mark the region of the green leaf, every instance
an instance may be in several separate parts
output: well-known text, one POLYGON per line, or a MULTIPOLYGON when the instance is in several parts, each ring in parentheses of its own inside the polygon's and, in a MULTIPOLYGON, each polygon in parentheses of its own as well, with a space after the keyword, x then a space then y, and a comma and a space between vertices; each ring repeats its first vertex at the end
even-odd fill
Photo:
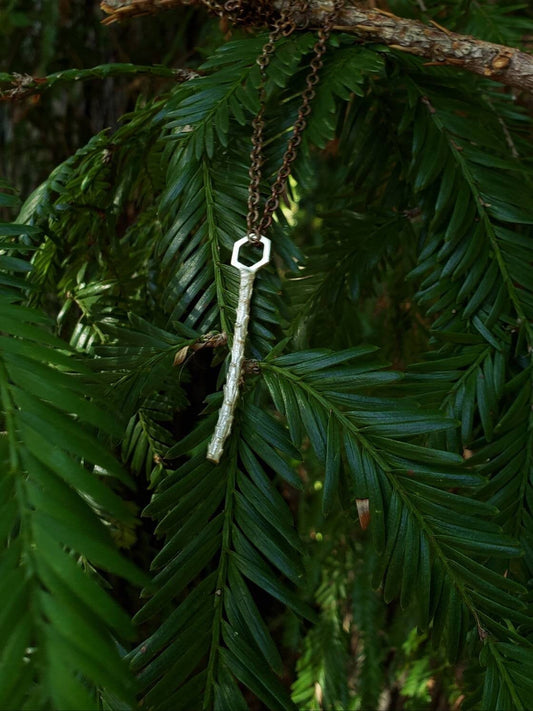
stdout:
POLYGON ((341 459, 341 434, 333 417, 331 416, 328 423, 327 440, 327 449, 325 467, 324 482, 323 501, 322 506, 325 517, 334 510, 337 502, 339 483, 341 459))

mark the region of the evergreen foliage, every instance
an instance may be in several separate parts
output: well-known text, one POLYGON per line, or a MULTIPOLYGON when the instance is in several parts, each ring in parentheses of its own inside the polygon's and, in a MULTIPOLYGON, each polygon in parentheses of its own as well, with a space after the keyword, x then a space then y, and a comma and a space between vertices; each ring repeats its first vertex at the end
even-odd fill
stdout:
MULTIPOLYGON (((21 206, 16 189, 1 182, 0 206, 8 217, 0 226, 0 454, 1 460, 0 707, 8 709, 214 709, 218 711, 394 708, 427 709, 440 698, 445 707, 489 711, 527 710, 533 697, 531 586, 533 578, 533 436, 532 393, 533 239, 531 121, 526 102, 494 84, 337 34, 331 37, 311 116, 283 204, 272 227, 273 263, 258 274, 252 304, 246 372, 233 428, 219 466, 204 458, 218 411, 236 309, 239 276, 228 263, 233 242, 245 232, 251 123, 258 108, 259 69, 256 60, 267 35, 238 32, 226 42, 214 21, 204 20, 211 45, 197 76, 139 101, 115 131, 101 131, 55 168, 21 206), (356 503, 367 502, 371 519, 360 528, 356 503)), ((279 41, 269 68, 264 195, 280 161, 297 108, 315 35, 307 31, 279 41)), ((489 1, 408 2, 389 2, 392 11, 444 23, 455 30, 518 46, 533 26, 526 3, 503 8, 489 1)), ((169 68, 118 64, 51 75, 45 85, 148 71, 173 76, 169 68)))

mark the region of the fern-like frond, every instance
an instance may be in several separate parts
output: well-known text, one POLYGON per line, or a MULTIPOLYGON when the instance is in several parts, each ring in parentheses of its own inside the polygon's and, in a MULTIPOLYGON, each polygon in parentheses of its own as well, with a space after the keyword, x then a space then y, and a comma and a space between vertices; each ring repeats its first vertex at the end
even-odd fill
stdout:
MULTIPOLYGON (((418 621, 453 663, 483 648, 471 703, 490 709, 526 708, 532 687, 526 590, 533 569, 531 456, 532 214, 524 186, 531 186, 531 164, 524 149, 530 126, 514 98, 439 68, 439 73, 389 49, 355 46, 351 36, 332 36, 293 176, 273 221, 273 263, 257 276, 247 353, 259 360, 246 369, 232 432, 218 467, 204 459, 220 402, 227 342, 231 345, 239 284, 229 259, 233 243, 245 233, 250 143, 247 127, 258 108, 259 69, 256 61, 267 36, 242 36, 218 49, 202 66, 200 75, 132 112, 114 134, 101 133, 55 170, 25 203, 15 225, 0 225, 0 453, 4 464, 1 528, 3 539, 0 628, 5 642, 0 669, 0 706, 31 708, 130 708, 135 704, 133 678, 121 659, 131 629, 125 615, 98 584, 97 569, 111 587, 117 574, 137 583, 141 576, 116 550, 124 526, 135 525, 127 499, 132 475, 156 490, 145 514, 155 520, 153 582, 135 619, 145 640, 128 654, 144 707, 156 709, 294 709, 378 706, 381 689, 405 678, 411 705, 428 698, 426 637, 417 638, 425 657, 384 669, 383 600, 403 609, 396 649, 418 621), (385 367, 362 342, 379 331, 402 368, 405 342, 412 351, 434 349, 404 376, 385 367), (327 544, 319 554, 305 523, 300 526, 312 556, 293 526, 293 513, 303 514, 310 487, 327 544), (294 683, 285 661, 281 624, 289 614, 301 642, 294 683), (417 317, 420 338, 404 338, 401 312, 417 317), (356 503, 369 505, 369 534, 356 528, 356 503), (396 323, 392 331, 380 328, 378 309, 396 323), (310 485, 306 466, 318 472, 310 485)), ((301 32, 279 41, 267 70, 263 194, 278 169, 300 104, 315 36, 301 32)), ((390 0, 390 8, 515 44, 528 26, 525 8, 466 1, 411 3, 390 0)), ((0 207, 14 207, 13 194, 0 191, 0 207)))
MULTIPOLYGON (((230 145, 227 140, 228 133, 243 125, 258 109, 257 88, 259 73, 255 60, 264 38, 237 41, 225 45, 202 68, 209 73, 189 83, 175 94, 165 118, 169 150, 168 187, 162 196, 160 210, 166 229, 159 246, 158 255, 167 285, 162 298, 162 307, 171 322, 178 320, 204 334, 214 326, 231 334, 238 287, 238 275, 227 265, 233 244, 246 230, 249 139, 240 137, 230 145)), ((272 328, 279 320, 272 304, 280 285, 271 274, 261 273, 257 281, 254 309, 256 316, 251 323, 251 336, 256 352, 265 352, 273 337, 272 328)), ((310 49, 311 39, 308 35, 283 43, 269 71, 276 78, 276 85, 269 84, 268 92, 278 91, 292 75, 301 56, 310 49)), ((279 228, 276 233, 276 248, 281 257, 291 266, 299 253, 279 228)))
POLYGON ((481 683, 479 683, 479 674, 475 681, 473 690, 465 700, 465 707, 468 711, 472 709, 495 708, 505 711, 513 711, 517 709, 524 711, 530 706, 530 684, 533 654, 532 647, 522 647, 518 645, 498 642, 490 642, 483 649, 479 659, 479 668, 484 672, 481 683))
POLYGON ((23 258, 25 254, 31 254, 35 249, 30 237, 35 237, 40 234, 40 229, 22 224, 2 223, 0 227, 0 296, 5 298, 11 296, 20 298, 20 292, 27 288, 26 275, 31 269, 31 265, 28 260, 23 258))
POLYGON ((321 607, 319 620, 305 637, 302 652, 298 659, 296 667, 297 680, 292 686, 292 699, 300 709, 308 709, 312 711, 318 711, 323 708, 348 708, 349 694, 347 675, 349 667, 348 634, 343 627, 341 600, 345 582, 339 570, 336 577, 329 577, 333 571, 325 565, 324 577, 328 576, 319 587, 316 593, 316 601, 321 607))
POLYGON ((422 620, 427 624, 433 619, 433 637, 438 641, 442 633, 451 659, 457 656, 472 622, 501 634, 503 615, 519 624, 527 622, 524 605, 517 604, 515 594, 522 588, 482 564, 486 557, 517 556, 520 548, 489 520, 498 511, 468 495, 483 479, 459 466, 461 459, 452 453, 423 447, 416 443, 420 435, 451 428, 454 423, 407 402, 389 400, 378 396, 379 388, 398 377, 393 373, 377 369, 376 363, 368 359, 368 349, 354 349, 339 354, 323 350, 298 353, 272 358, 260 365, 266 382, 278 410, 286 416, 293 441, 299 442, 303 433, 307 434, 319 459, 324 465, 324 511, 332 511, 343 480, 350 499, 369 499, 371 528, 375 545, 381 557, 375 579, 377 584, 382 577, 385 601, 399 596, 404 606, 417 596, 422 620), (451 487, 459 487, 464 493, 452 493, 451 487))
POLYGON ((509 150, 502 128, 493 116, 488 122, 486 108, 451 95, 430 93, 427 87, 416 86, 417 106, 414 122, 412 171, 415 191, 421 191, 423 200, 431 200, 434 209, 425 246, 416 273, 421 274, 431 269, 421 287, 420 298, 430 305, 430 312, 439 314, 434 327, 440 330, 463 330, 464 321, 494 346, 506 340, 506 334, 513 319, 519 318, 522 328, 529 329, 527 324, 532 315, 530 283, 524 264, 530 257, 531 245, 527 235, 533 222, 526 194, 522 188, 524 179, 524 165, 505 157, 509 150), (472 126, 484 121, 483 130, 473 131, 472 126))
MULTIPOLYGON (((247 179, 244 165, 233 163, 231 156, 226 156, 221 163, 203 161, 193 170, 187 168, 189 150, 185 148, 175 154, 175 171, 186 172, 179 198, 174 183, 172 188, 177 213, 174 221, 160 243, 161 266, 167 276, 167 285, 162 294, 162 307, 167 314, 169 325, 179 321, 203 334, 216 327, 231 334, 236 306, 239 281, 237 272, 227 265, 234 241, 245 232, 246 189, 247 179)), ((250 334, 255 350, 264 352, 274 335, 272 330, 278 323, 276 305, 279 282, 273 274, 264 271, 258 277, 254 297, 254 318, 251 323, 250 334)))
POLYGON ((364 311, 360 304, 365 297, 374 296, 377 274, 384 274, 397 257, 399 241, 404 235, 406 219, 395 214, 361 214, 347 210, 323 214, 321 209, 321 218, 324 222, 320 229, 321 235, 327 244, 327 249, 321 244, 309 249, 307 258, 299 274, 294 276, 285 287, 294 316, 291 330, 295 335, 296 342, 329 343, 332 347, 354 345, 359 342, 364 331, 364 311), (338 324, 332 333, 332 322, 338 324))
POLYGON ((76 82, 98 78, 103 79, 112 77, 129 76, 139 74, 150 74, 171 79, 178 77, 186 77, 188 73, 162 66, 145 66, 128 63, 113 63, 100 65, 86 69, 67 69, 42 77, 34 78, 28 75, 24 76, 18 73, 12 74, 0 71, 0 97, 5 100, 19 99, 35 93, 42 93, 55 86, 71 82, 76 82))
POLYGON ((484 1, 468 2, 461 0, 457 4, 456 25, 457 31, 476 36, 484 40, 517 47, 522 46, 526 38, 533 28, 533 21, 528 13, 529 5, 523 2, 517 2, 502 5, 484 1))
MULTIPOLYGON (((441 401, 441 408, 461 422, 460 435, 449 431, 439 444, 457 452, 467 447, 467 456, 473 455, 471 465, 489 481, 479 495, 501 510, 500 524, 525 543, 530 538, 530 476, 533 429, 530 414, 531 403, 532 283, 531 256, 533 218, 527 196, 533 185, 528 162, 521 156, 523 115, 507 101, 479 93, 477 105, 464 95, 451 95, 443 89, 438 98, 432 85, 418 83, 413 97, 413 156, 410 173, 426 219, 427 233, 414 275, 427 274, 419 290, 419 300, 435 318, 432 327, 438 350, 412 369, 426 397, 441 401)), ((520 578, 524 583, 530 574, 520 578)))
MULTIPOLYGON (((299 162, 301 167, 297 171, 298 179, 302 180, 303 167, 305 156, 313 145, 321 150, 336 137, 340 102, 352 103, 365 95, 369 78, 379 79, 384 73, 384 61, 378 53, 364 48, 353 46, 351 38, 343 37, 335 51, 327 54, 321 73, 321 80, 317 87, 312 106, 313 110, 309 118, 305 134, 304 153, 299 162)), ((308 183, 304 178, 304 184, 308 183)))
POLYGON ((173 412, 182 409, 188 402, 181 383, 188 378, 179 361, 180 354, 188 352, 189 347, 200 348, 198 333, 178 323, 172 332, 159 327, 139 316, 128 314, 128 322, 107 318, 99 323, 99 329, 104 335, 105 344, 94 348, 97 358, 91 366, 99 372, 102 383, 107 383, 109 396, 115 400, 125 416, 132 417, 144 408, 146 417, 152 410, 155 419, 171 421, 173 412))
POLYGON ((116 419, 88 396, 89 372, 50 331, 50 322, 42 314, 1 298, 0 305, 2 332, 0 347, 0 394, 2 410, 2 541, 2 616, 3 646, 0 690, 1 706, 9 708, 43 707, 97 709, 99 688, 105 688, 126 703, 133 703, 134 688, 127 666, 123 662, 116 642, 131 638, 131 627, 127 616, 99 584, 93 566, 141 585, 145 577, 118 552, 112 536, 113 529, 132 520, 127 504, 113 490, 122 483, 129 486, 129 478, 96 434, 98 430, 119 436, 122 430, 116 419))
POLYGON ((148 301, 147 275, 154 267, 150 261, 160 229, 154 209, 154 200, 163 183, 164 167, 161 147, 157 142, 160 130, 151 123, 162 103, 154 102, 135 112, 112 137, 106 131, 94 137, 70 158, 54 170, 49 177, 23 204, 18 221, 41 228, 45 236, 35 254, 30 282, 37 288, 31 303, 46 303, 45 294, 56 293, 60 304, 57 317, 62 336, 71 340, 74 347, 87 350, 93 341, 100 341, 98 322, 119 304, 124 312, 148 301), (132 223, 131 215, 137 212, 142 213, 132 223))
POLYGON ((137 615, 136 622, 145 623, 155 616, 159 622, 157 629, 135 652, 131 660, 144 690, 145 703, 171 708, 189 708, 212 702, 222 708, 246 708, 237 681, 250 689, 270 709, 292 709, 287 691, 276 676, 282 672, 280 656, 254 599, 257 587, 305 617, 313 616, 282 578, 300 586, 303 573, 300 561, 302 546, 293 527, 290 513, 267 472, 273 471, 296 486, 298 482, 285 457, 299 457, 283 428, 270 416, 247 400, 241 410, 224 458, 216 468, 204 458, 214 421, 213 417, 208 418, 181 443, 171 449, 166 456, 179 457, 191 451, 192 457, 162 481, 146 513, 159 519, 157 534, 165 536, 165 543, 154 561, 156 592, 137 615), (175 602, 175 610, 162 621, 161 616, 171 602, 175 602))
POLYGON ((525 39, 531 31, 532 24, 529 5, 525 2, 502 3, 494 3, 489 0, 427 0, 423 2, 413 2, 413 0, 391 0, 388 5, 392 11, 403 17, 414 17, 426 22, 433 20, 440 23, 448 29, 465 34, 470 34, 483 40, 511 46, 519 47, 524 44, 525 39))

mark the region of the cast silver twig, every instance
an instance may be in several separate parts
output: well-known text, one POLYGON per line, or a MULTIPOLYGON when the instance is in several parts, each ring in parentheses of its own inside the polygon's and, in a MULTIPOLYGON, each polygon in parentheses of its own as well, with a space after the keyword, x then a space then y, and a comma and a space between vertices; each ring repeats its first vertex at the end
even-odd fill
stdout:
POLYGON ((207 450, 207 458, 212 461, 218 463, 222 454, 225 441, 230 433, 238 398, 250 312, 250 307, 254 281, 256 272, 263 266, 269 262, 271 241, 262 235, 258 238, 252 233, 234 243, 231 264, 239 270, 240 276, 239 294, 230 363, 228 369, 226 382, 223 391, 223 402, 219 412, 217 424, 207 450), (255 264, 246 265, 239 261, 239 253, 242 246, 250 242, 263 245, 263 255, 255 264))

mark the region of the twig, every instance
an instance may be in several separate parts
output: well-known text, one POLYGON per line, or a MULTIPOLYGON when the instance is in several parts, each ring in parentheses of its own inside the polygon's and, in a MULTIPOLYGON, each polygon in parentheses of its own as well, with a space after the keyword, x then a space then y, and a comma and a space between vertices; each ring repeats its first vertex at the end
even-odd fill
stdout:
POLYGON ((21 99, 31 95, 42 93, 58 84, 82 81, 97 78, 105 78, 146 74, 171 79, 176 82, 183 82, 199 75, 188 69, 177 69, 154 65, 145 66, 123 63, 101 65, 87 69, 68 69, 43 77, 34 77, 30 75, 17 73, 9 74, 0 73, 0 101, 11 101, 21 99))
MULTIPOLYGON (((349 5, 341 11, 335 30, 352 33, 361 40, 378 43, 422 57, 435 65, 455 67, 525 91, 533 92, 533 56, 517 49, 454 33, 434 25, 430 26, 415 20, 399 18, 387 12, 349 5)), ((100 7, 109 14, 107 23, 141 14, 146 14, 186 5, 203 5, 202 0, 106 0, 100 7)), ((309 26, 323 24, 323 19, 331 11, 331 2, 326 3, 321 0, 311 0, 308 16, 309 26)), ((280 11, 292 0, 272 0, 271 6, 280 11)), ((258 13, 258 24, 262 18, 258 13)))

